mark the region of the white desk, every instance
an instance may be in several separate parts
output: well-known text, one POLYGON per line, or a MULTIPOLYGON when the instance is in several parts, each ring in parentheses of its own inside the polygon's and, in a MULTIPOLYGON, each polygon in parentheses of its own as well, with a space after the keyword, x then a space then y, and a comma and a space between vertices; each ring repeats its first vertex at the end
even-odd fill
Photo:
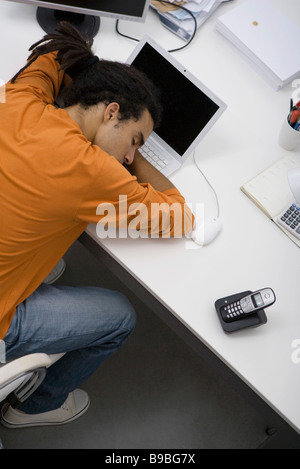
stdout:
MULTIPOLYGON (((196 150, 196 160, 218 193, 223 231, 213 244, 201 249, 188 240, 126 239, 98 240, 94 226, 90 226, 81 241, 93 245, 93 249, 126 280, 131 279, 137 293, 142 292, 150 305, 196 349, 206 352, 211 360, 222 363, 231 376, 236 376, 243 389, 247 389, 255 401, 266 403, 265 410, 271 409, 270 424, 288 430, 287 439, 300 447, 297 435, 300 431, 300 364, 292 362, 292 342, 300 337, 300 314, 299 281, 300 275, 299 250, 240 190, 240 186, 268 166, 288 153, 277 145, 279 129, 289 109, 289 100, 294 89, 291 84, 277 93, 256 73, 233 47, 214 28, 215 18, 245 0, 236 0, 221 6, 199 30, 193 44, 174 55, 228 104, 228 109, 196 150), (241 291, 258 289, 270 285, 275 291, 278 301, 266 311, 268 321, 266 325, 228 335, 223 332, 214 308, 215 300, 241 291)), ((27 5, 18 5, 1 0, 0 22, 1 78, 6 81, 24 62, 28 47, 43 34, 34 19, 34 8, 27 5)), ((214 215, 216 211, 214 196, 191 159, 171 179, 190 203, 205 202, 206 215, 214 215)), ((113 21, 104 18, 94 44, 94 51, 102 57, 125 61, 136 44, 115 34, 113 21)), ((161 26, 155 14, 151 10, 145 25, 121 22, 120 30, 140 38, 144 32, 152 34, 156 41, 169 50, 182 42, 161 26)), ((300 5, 299 0, 271 1, 286 14, 300 24, 300 5)), ((300 159, 299 148, 294 154, 300 159)))

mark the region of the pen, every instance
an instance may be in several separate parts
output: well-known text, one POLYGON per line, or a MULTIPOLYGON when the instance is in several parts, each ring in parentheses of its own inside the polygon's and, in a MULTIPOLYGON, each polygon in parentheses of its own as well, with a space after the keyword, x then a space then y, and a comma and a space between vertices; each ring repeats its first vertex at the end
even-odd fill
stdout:
POLYGON ((290 118, 290 122, 291 124, 295 124, 300 116, 300 109, 299 111, 298 109, 293 111, 291 116, 290 118))
POLYGON ((291 97, 290 102, 290 111, 288 117, 288 122, 291 127, 298 131, 300 131, 299 125, 300 123, 300 102, 299 100, 295 106, 293 104, 293 100, 291 97))

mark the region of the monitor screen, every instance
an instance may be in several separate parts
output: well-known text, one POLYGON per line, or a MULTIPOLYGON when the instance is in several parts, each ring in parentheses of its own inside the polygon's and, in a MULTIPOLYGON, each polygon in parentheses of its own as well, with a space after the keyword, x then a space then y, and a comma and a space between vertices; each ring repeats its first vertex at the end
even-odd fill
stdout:
POLYGON ((178 155, 183 156, 188 149, 192 146, 202 132, 218 113, 220 107, 204 87, 204 85, 201 90, 199 83, 194 82, 171 63, 168 57, 163 55, 150 44, 146 42, 131 63, 136 68, 142 71, 150 78, 160 91, 163 113, 161 125, 155 132, 169 147, 176 151, 178 155))
POLYGON ((85 33, 92 37, 97 33, 99 26, 101 16, 105 16, 120 19, 136 21, 145 21, 149 6, 150 0, 57 0, 9 0, 21 3, 31 4, 37 6, 37 19, 41 27, 48 33, 53 32, 58 22, 62 20, 70 21, 83 33, 85 33))

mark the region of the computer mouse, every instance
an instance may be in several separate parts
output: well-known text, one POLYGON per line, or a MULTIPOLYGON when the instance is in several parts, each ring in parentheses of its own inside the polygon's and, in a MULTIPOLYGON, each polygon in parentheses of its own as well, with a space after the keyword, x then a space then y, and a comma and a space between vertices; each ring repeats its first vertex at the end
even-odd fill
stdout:
POLYGON ((219 218, 207 218, 200 224, 194 230, 192 234, 192 238, 194 242, 202 246, 210 244, 217 236, 220 233, 222 226, 219 218))

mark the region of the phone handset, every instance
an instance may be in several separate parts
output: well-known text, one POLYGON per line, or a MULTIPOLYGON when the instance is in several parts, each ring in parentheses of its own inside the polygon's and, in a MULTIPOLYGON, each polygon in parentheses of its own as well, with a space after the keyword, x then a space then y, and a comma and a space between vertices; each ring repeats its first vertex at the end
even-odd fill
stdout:
POLYGON ((243 318, 248 315, 252 314, 259 310, 267 307, 271 305, 275 302, 276 298, 274 292, 271 288, 265 288, 252 293, 238 300, 231 303, 225 304, 220 310, 222 317, 224 321, 229 322, 235 321, 243 318))

